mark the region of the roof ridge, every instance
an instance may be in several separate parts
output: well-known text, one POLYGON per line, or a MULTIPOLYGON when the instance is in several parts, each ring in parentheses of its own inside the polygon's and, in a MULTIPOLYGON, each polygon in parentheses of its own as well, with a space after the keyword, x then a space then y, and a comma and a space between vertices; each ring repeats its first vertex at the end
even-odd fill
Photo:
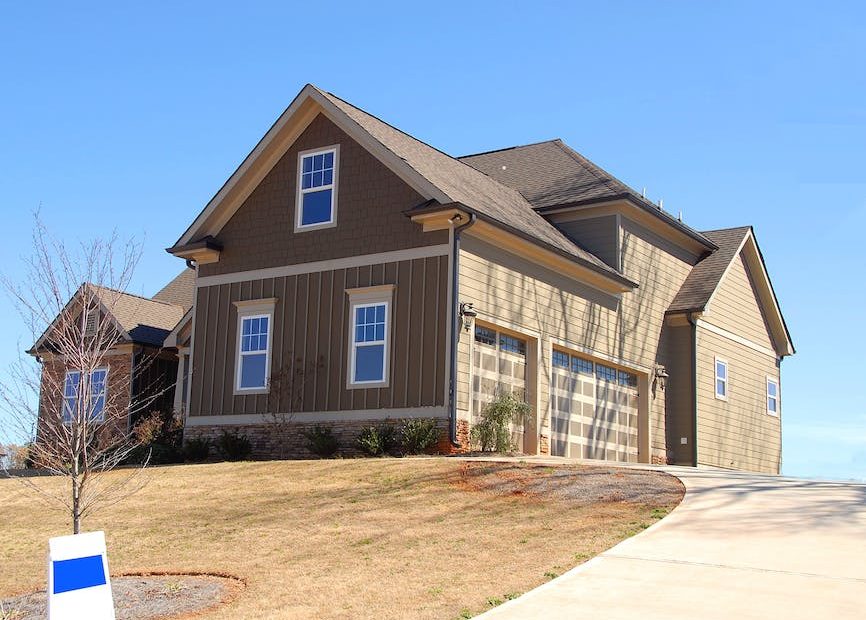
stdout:
POLYGON ((88 282, 84 283, 96 288, 126 296, 136 298, 142 300, 178 308, 182 308, 182 306, 147 297, 146 296, 128 292, 88 282))
POLYGON ((459 160, 479 156, 485 155, 534 146, 537 146, 543 144, 562 142, 561 138, 552 138, 554 139, 543 140, 525 144, 517 145, 468 154, 454 157, 459 160))
POLYGON ((719 232, 726 232, 730 231, 752 229, 752 225, 743 225, 745 226, 740 226, 724 228, 706 230, 698 231, 702 234, 714 233, 719 232))
POLYGON ((587 158, 559 139, 556 144, 564 153, 580 164, 586 167, 588 171, 610 188, 612 190, 620 189, 616 185, 620 185, 630 192, 637 194, 634 189, 621 181, 612 174, 587 158))

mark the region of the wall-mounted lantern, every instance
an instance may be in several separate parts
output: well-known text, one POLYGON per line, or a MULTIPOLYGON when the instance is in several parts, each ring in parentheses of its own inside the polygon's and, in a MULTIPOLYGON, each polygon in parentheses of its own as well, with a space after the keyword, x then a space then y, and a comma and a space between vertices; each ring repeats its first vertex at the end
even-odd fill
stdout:
POLYGON ((474 309, 472 303, 465 302, 461 302, 459 306, 459 313, 462 319, 464 330, 468 332, 471 328, 473 321, 477 315, 477 313, 474 309))

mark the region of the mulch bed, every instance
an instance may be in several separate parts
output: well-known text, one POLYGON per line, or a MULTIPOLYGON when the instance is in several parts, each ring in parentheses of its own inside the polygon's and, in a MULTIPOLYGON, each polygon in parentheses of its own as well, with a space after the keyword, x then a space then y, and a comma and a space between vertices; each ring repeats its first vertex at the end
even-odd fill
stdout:
MULTIPOLYGON (((113 577, 111 582, 117 620, 165 620, 179 618, 211 609, 232 599, 243 584, 239 579, 210 575, 142 575, 113 577)), ((47 617, 47 597, 44 591, 0 600, 0 617, 4 620, 41 620, 47 617)))

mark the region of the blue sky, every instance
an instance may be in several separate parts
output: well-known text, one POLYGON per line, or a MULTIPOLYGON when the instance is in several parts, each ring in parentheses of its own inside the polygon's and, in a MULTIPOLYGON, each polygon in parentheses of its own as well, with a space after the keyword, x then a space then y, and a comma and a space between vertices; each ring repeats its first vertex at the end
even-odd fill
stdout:
MULTIPOLYGON (((20 257, 27 254, 32 210, 40 206, 50 228, 69 239, 108 234, 113 228, 145 238, 145 254, 132 291, 151 295, 183 266, 165 252, 306 82, 314 82, 453 155, 558 137, 649 196, 699 230, 753 224, 799 353, 783 363, 784 473, 795 475, 866 479, 866 337, 859 325, 866 299, 861 239, 866 219, 866 9, 860 3, 736 2, 669 2, 547 3, 543 2, 329 3, 85 3, 5 3, 0 20, 0 205, 6 237, 0 249, 0 269, 14 278, 21 273, 20 257)), ((0 367, 7 366, 24 331, 4 298, 0 309, 8 327, 0 333, 0 367)))

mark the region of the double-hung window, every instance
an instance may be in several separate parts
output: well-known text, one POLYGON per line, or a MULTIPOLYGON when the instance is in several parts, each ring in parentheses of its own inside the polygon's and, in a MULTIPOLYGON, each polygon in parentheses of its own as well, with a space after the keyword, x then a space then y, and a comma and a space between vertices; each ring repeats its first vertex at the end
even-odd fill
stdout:
POLYGON ((723 400, 727 400, 728 394, 728 366, 727 362, 719 358, 715 358, 715 398, 723 400))
POLYGON ((75 370, 66 371, 64 380, 62 418, 64 423, 71 424, 74 420, 88 418, 92 421, 99 422, 104 421, 104 411, 106 395, 107 374, 109 370, 101 368, 88 373, 75 370))
POLYGON ((391 305, 394 286, 385 285, 351 290, 347 291, 350 297, 350 338, 348 388, 386 387, 389 381, 390 337, 391 305))
POLYGON ((238 311, 238 329, 235 394, 266 392, 269 386, 270 364, 274 309, 277 299, 275 298, 233 302, 238 311))
POLYGON ((336 219, 336 203, 339 151, 337 145, 324 149, 299 153, 298 177, 297 214, 295 230, 300 230, 334 226, 336 219))
POLYGON ((766 387, 767 411, 770 415, 777 416, 778 414, 779 384, 777 380, 771 377, 767 377, 766 387))

